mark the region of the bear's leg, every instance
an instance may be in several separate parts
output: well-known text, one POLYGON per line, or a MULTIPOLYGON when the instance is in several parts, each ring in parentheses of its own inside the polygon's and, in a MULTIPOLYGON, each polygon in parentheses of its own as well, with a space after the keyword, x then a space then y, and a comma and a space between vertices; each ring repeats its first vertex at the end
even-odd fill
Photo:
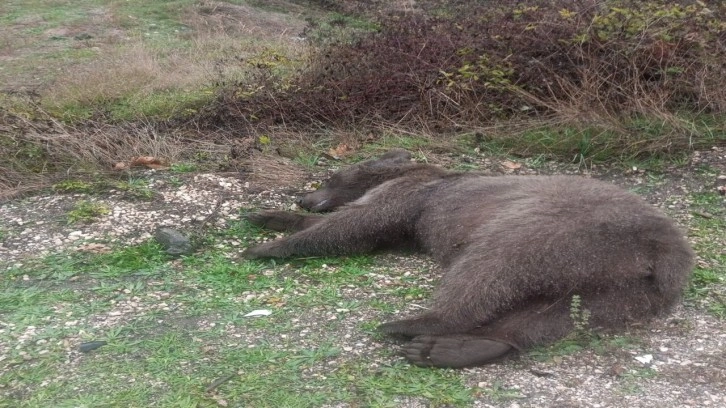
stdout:
POLYGON ((352 205, 326 216, 314 219, 311 226, 288 236, 247 249, 241 256, 249 259, 264 258, 282 258, 294 256, 302 257, 309 256, 333 256, 368 253, 374 250, 404 244, 409 234, 411 222, 406 216, 405 209, 397 212, 393 212, 386 208, 375 205, 352 205))
POLYGON ((320 215, 304 214, 282 211, 264 211, 266 212, 253 213, 246 216, 247 221, 256 226, 275 231, 288 232, 295 232, 303 230, 312 226, 324 218, 320 215))
POLYGON ((471 327, 459 328, 452 326, 432 312, 426 313, 410 319, 403 319, 385 323, 378 326, 378 330, 386 334, 398 337, 408 338, 409 339, 421 335, 439 335, 452 333, 465 332, 476 326, 476 322, 472 321, 466 323, 471 325, 471 327))
POLYGON ((526 307, 509 313, 484 326, 478 327, 466 333, 455 333, 440 335, 422 335, 414 337, 402 350, 404 356, 415 365, 456 368, 480 365, 497 359, 512 351, 529 347, 533 345, 550 343, 563 337, 572 331, 573 327, 569 309, 569 301, 565 299, 557 301, 531 301, 526 307))
MULTIPOLYGON (((463 248, 456 259, 447 267, 435 291, 433 304, 429 312, 410 318, 382 324, 379 329, 385 333, 410 338, 422 335, 434 336, 456 334, 467 334, 479 327, 487 326, 507 315, 523 308, 537 316, 550 308, 549 300, 569 304, 572 294, 599 289, 588 289, 589 280, 583 274, 564 265, 540 265, 533 261, 538 256, 524 252, 519 256, 503 256, 500 251, 482 249, 478 241, 471 246, 463 248), (568 299, 557 301, 561 297, 568 299)), ((634 295, 630 286, 622 285, 620 291, 634 295)), ((496 243, 490 241, 489 246, 496 248, 496 243)), ((614 287, 618 282, 612 281, 614 287)))
POLYGON ((410 318, 382 324, 379 328, 384 333, 411 338, 421 335, 435 335, 464 334, 497 318, 517 305, 522 304, 538 294, 532 293, 540 284, 537 280, 547 279, 540 276, 528 281, 520 274, 509 271, 494 256, 487 253, 477 253, 466 248, 461 258, 448 267, 434 293, 434 303, 429 312, 410 318))

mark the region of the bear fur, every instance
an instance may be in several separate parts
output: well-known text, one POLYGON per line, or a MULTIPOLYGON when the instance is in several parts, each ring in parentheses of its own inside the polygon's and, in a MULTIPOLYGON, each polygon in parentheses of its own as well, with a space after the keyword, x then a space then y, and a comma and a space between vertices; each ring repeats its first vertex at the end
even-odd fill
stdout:
POLYGON ((327 256, 361 254, 383 249, 413 248, 431 255, 441 266, 443 272, 429 311, 420 315, 380 325, 382 332, 411 340, 403 348, 403 355, 416 365, 456 368, 484 364, 513 351, 556 341, 573 331, 571 312, 573 296, 579 296, 582 310, 589 310, 587 324, 592 328, 620 328, 664 313, 677 303, 693 267, 695 255, 674 222, 637 196, 608 183, 575 176, 484 176, 472 173, 448 172, 432 165, 412 163, 408 152, 394 149, 377 160, 360 163, 335 173, 319 190, 304 197, 299 203, 312 211, 335 211, 327 215, 271 211, 250 215, 250 223, 294 234, 247 249, 243 254, 246 258, 327 256))

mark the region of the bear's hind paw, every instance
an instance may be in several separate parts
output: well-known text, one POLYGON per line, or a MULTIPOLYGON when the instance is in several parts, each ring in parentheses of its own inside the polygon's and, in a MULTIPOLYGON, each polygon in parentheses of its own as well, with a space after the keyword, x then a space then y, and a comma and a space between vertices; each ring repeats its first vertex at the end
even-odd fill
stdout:
POLYGON ((424 335, 416 337, 402 348, 403 355, 414 365, 425 367, 458 368, 481 365, 499 358, 511 351, 513 347, 505 343, 470 335, 455 335, 435 336, 424 335))

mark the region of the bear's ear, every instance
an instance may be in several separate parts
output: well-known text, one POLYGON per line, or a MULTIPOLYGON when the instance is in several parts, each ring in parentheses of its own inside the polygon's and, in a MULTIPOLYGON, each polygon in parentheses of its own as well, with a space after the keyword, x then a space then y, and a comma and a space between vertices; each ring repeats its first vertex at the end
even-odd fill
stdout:
POLYGON ((412 157, 411 153, 403 149, 392 149, 387 152, 378 159, 382 161, 393 162, 397 163, 409 161, 412 157))

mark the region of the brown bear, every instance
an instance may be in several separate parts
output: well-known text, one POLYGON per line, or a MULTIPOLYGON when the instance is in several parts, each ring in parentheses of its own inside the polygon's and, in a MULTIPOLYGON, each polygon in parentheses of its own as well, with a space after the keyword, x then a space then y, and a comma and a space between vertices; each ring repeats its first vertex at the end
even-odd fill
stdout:
POLYGON ((394 149, 379 159, 360 163, 335 173, 321 188, 300 200, 300 205, 313 211, 335 211, 327 215, 272 211, 250 215, 250 223, 294 234, 247 249, 243 254, 246 258, 322 256, 360 254, 382 249, 415 248, 432 256, 441 266, 443 272, 430 311, 414 317, 382 324, 379 328, 386 333, 411 339, 403 348, 403 355, 416 365, 454 368, 484 364, 515 350, 552 342, 569 334, 574 328, 571 312, 574 295, 580 298, 580 309, 590 312, 586 323, 592 328, 622 328, 631 322, 642 321, 665 312, 677 302, 693 268, 694 254, 674 222, 637 196, 608 183, 575 176, 485 176, 472 173, 448 172, 435 166, 411 162, 409 152, 394 149))

